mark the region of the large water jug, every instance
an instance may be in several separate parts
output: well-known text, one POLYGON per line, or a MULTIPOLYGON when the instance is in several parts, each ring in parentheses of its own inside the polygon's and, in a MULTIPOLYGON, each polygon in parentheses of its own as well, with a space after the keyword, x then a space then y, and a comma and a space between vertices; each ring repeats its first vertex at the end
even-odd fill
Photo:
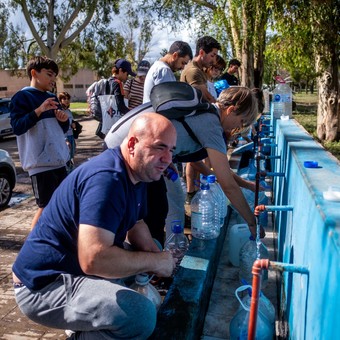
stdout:
MULTIPOLYGON (((260 292, 259 297, 258 310, 265 316, 272 326, 274 329, 275 325, 275 308, 271 301, 262 293, 264 292, 260 292)), ((240 287, 235 291, 235 295, 239 298, 239 293, 246 290, 246 294, 243 296, 242 301, 243 304, 250 306, 251 304, 252 286, 247 284, 240 287)), ((239 311, 243 308, 240 304, 238 311, 239 311)), ((247 281, 242 280, 245 282, 247 281)))
POLYGON ((273 100, 274 118, 281 118, 281 116, 286 118, 287 119, 292 118, 292 91, 290 87, 285 81, 285 80, 280 77, 276 77, 276 79, 279 83, 278 84, 273 91, 273 100))
POLYGON ((215 196, 216 200, 215 211, 215 217, 217 224, 219 224, 221 228, 222 226, 223 228, 225 218, 227 214, 228 199, 227 198, 222 190, 220 186, 216 181, 216 179, 215 175, 211 175, 207 176, 207 182, 209 183, 210 189, 215 196))
POLYGON ((149 275, 145 273, 140 273, 142 274, 137 274, 135 278, 135 282, 129 287, 132 289, 143 295, 153 302, 157 310, 161 307, 162 299, 159 293, 156 288, 149 283, 150 279, 149 275))
MULTIPOLYGON (((241 188, 242 191, 252 211, 254 211, 255 198, 255 194, 253 191, 243 188, 241 188)), ((258 200, 258 205, 268 205, 269 200, 264 191, 260 191, 259 193, 258 200)), ((268 213, 266 210, 260 213, 259 220, 261 226, 266 227, 268 224, 268 213)), ((243 218, 239 215, 237 217, 237 222, 239 223, 243 223, 245 222, 243 218)))
POLYGON ((218 237, 220 232, 220 227, 214 223, 214 209, 213 198, 211 194, 209 184, 201 184, 201 190, 196 193, 191 202, 191 226, 192 236, 196 238, 206 240, 213 239, 218 237))
POLYGON ((176 220, 171 223, 171 228, 172 232, 168 238, 166 239, 164 249, 168 251, 172 254, 175 259, 176 257, 178 261, 177 261, 175 270, 174 270, 173 274, 175 274, 178 269, 182 259, 187 251, 189 247, 189 242, 187 238, 184 233, 184 228, 181 222, 176 220))
POLYGON ((233 266, 238 267, 239 267, 240 251, 240 250, 244 244, 248 241, 251 234, 249 228, 247 224, 243 223, 244 224, 233 224, 228 231, 228 242, 229 260, 233 266))
MULTIPOLYGON (((242 278, 248 282, 252 282, 252 268, 255 261, 258 257, 258 251, 259 253, 259 259, 268 259, 269 257, 268 249, 266 247, 260 240, 258 245, 256 240, 251 236, 247 242, 245 242, 240 251, 240 256, 239 265, 240 263, 239 278, 241 282, 242 278)), ((261 283, 261 287, 264 288, 268 280, 268 270, 262 270, 261 283)))
MULTIPOLYGON (((230 340, 248 340, 248 328, 250 312, 250 300, 246 300, 244 303, 237 294, 238 288, 235 293, 235 294, 241 305, 241 307, 232 319, 229 326, 230 336, 230 340)), ((272 340, 274 333, 274 327, 261 311, 261 308, 258 309, 257 324, 255 338, 257 340, 272 340)))

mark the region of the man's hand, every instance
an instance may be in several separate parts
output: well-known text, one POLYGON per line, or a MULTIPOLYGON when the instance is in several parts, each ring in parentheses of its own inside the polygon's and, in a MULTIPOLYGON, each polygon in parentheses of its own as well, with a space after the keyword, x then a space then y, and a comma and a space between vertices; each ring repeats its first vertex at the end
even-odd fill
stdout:
POLYGON ((170 277, 172 274, 176 266, 177 260, 177 259, 173 257, 171 253, 167 251, 162 251, 164 252, 157 253, 157 255, 159 259, 159 261, 157 261, 157 269, 154 270, 154 274, 160 277, 170 277))
POLYGON ((68 116, 66 112, 62 110, 57 109, 56 111, 55 109, 55 115, 57 120, 61 122, 66 122, 68 120, 68 116))
POLYGON ((56 98, 47 98, 36 110, 35 108, 35 112, 38 117, 44 112, 52 109, 54 110, 58 109, 59 106, 60 108, 60 104, 54 99, 56 98))

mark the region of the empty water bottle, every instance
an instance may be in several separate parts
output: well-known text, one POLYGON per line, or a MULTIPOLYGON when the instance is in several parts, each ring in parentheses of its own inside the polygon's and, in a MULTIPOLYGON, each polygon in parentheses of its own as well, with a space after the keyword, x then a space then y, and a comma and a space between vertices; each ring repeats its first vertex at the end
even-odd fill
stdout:
MULTIPOLYGON (((261 259, 268 259, 269 257, 268 249, 266 247, 260 240, 258 244, 252 235, 247 242, 243 245, 240 251, 240 261, 239 259, 240 267, 239 276, 241 282, 242 278, 248 282, 252 282, 252 268, 254 263, 256 259, 260 258, 261 259)), ((261 279, 261 285, 263 289, 268 281, 268 271, 263 269, 261 279)))
POLYGON ((216 179, 215 175, 211 175, 207 176, 207 182, 209 183, 210 189, 215 196, 216 197, 215 214, 216 223, 220 225, 221 228, 224 224, 224 221, 227 214, 227 209, 228 201, 225 195, 220 186, 216 181, 216 179))
MULTIPOLYGON (((258 305, 258 309, 267 319, 274 328, 275 324, 275 308, 271 301, 260 291, 259 296, 258 305)), ((237 290, 237 294, 241 292, 242 291, 246 290, 246 294, 245 295, 242 299, 243 304, 249 306, 251 305, 252 287, 251 285, 245 284, 244 285, 238 288, 235 292, 235 295, 237 290)), ((238 311, 242 309, 242 307, 240 304, 238 311)), ((246 283, 246 280, 242 280, 243 283, 246 283)))
MULTIPOLYGON (((243 188, 241 188, 242 191, 252 211, 254 211, 255 198, 255 194, 253 191, 243 188)), ((268 224, 268 213, 266 210, 260 213, 259 220, 261 226, 266 227, 268 224)), ((258 205, 268 205, 268 197, 266 196, 264 191, 260 191, 259 193, 258 200, 258 205)), ((237 221, 239 223, 243 223, 245 222, 243 218, 239 215, 238 214, 237 221)))
POLYGON ((189 243, 187 238, 184 233, 184 228, 180 221, 175 220, 171 224, 171 228, 172 232, 168 238, 166 239, 164 249, 170 251, 174 258, 177 258, 177 262, 176 267, 174 271, 174 273, 176 272, 181 261, 187 251, 189 247, 189 243))
MULTIPOLYGON (((239 290, 244 288, 242 286, 235 291, 235 294, 241 305, 241 308, 237 311, 235 315, 232 319, 229 326, 230 336, 231 340, 248 340, 248 328, 250 312, 250 300, 248 299, 243 302, 238 295, 239 290)), ((272 340, 274 333, 274 328, 270 321, 265 317, 260 308, 259 307, 257 318, 257 324, 255 338, 257 340, 272 340)))
POLYGON ((292 91, 290 87, 285 81, 285 80, 280 77, 276 77, 276 79, 279 83, 278 84, 273 91, 273 95, 274 117, 276 118, 287 117, 287 119, 291 118, 292 116, 292 91))
POLYGON ((193 237, 205 240, 217 238, 219 236, 220 230, 219 225, 214 224, 214 209, 213 198, 211 194, 209 184, 201 184, 201 190, 196 193, 191 202, 191 229, 193 237))
POLYGON ((129 287, 132 289, 143 295, 153 302, 157 310, 161 307, 162 299, 159 293, 156 288, 149 283, 150 279, 149 275, 145 273, 140 273, 142 274, 137 274, 135 278, 135 282, 129 287))

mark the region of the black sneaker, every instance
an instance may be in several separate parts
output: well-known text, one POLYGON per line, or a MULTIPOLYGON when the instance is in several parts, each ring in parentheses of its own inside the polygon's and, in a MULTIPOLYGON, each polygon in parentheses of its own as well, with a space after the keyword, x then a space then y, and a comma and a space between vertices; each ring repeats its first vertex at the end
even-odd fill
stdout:
POLYGON ((193 191, 195 192, 187 192, 185 202, 185 204, 190 205, 192 200, 192 199, 196 193, 198 191, 193 191))

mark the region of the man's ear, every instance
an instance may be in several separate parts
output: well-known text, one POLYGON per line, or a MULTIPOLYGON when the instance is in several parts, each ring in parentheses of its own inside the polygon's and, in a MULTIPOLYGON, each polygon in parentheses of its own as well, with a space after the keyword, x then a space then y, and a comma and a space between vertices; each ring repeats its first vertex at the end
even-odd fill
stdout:
POLYGON ((172 55, 173 62, 174 61, 176 61, 177 60, 179 56, 178 52, 174 52, 172 55))
POLYGON ((202 49, 199 50, 199 55, 200 57, 204 57, 205 53, 206 52, 202 49))
POLYGON ((132 137, 129 138, 128 143, 127 142, 129 152, 132 153, 134 151, 136 143, 138 142, 138 139, 137 138, 132 136, 132 137))
POLYGON ((227 115, 231 114, 234 110, 235 106, 233 105, 232 105, 228 107, 226 111, 227 115))

